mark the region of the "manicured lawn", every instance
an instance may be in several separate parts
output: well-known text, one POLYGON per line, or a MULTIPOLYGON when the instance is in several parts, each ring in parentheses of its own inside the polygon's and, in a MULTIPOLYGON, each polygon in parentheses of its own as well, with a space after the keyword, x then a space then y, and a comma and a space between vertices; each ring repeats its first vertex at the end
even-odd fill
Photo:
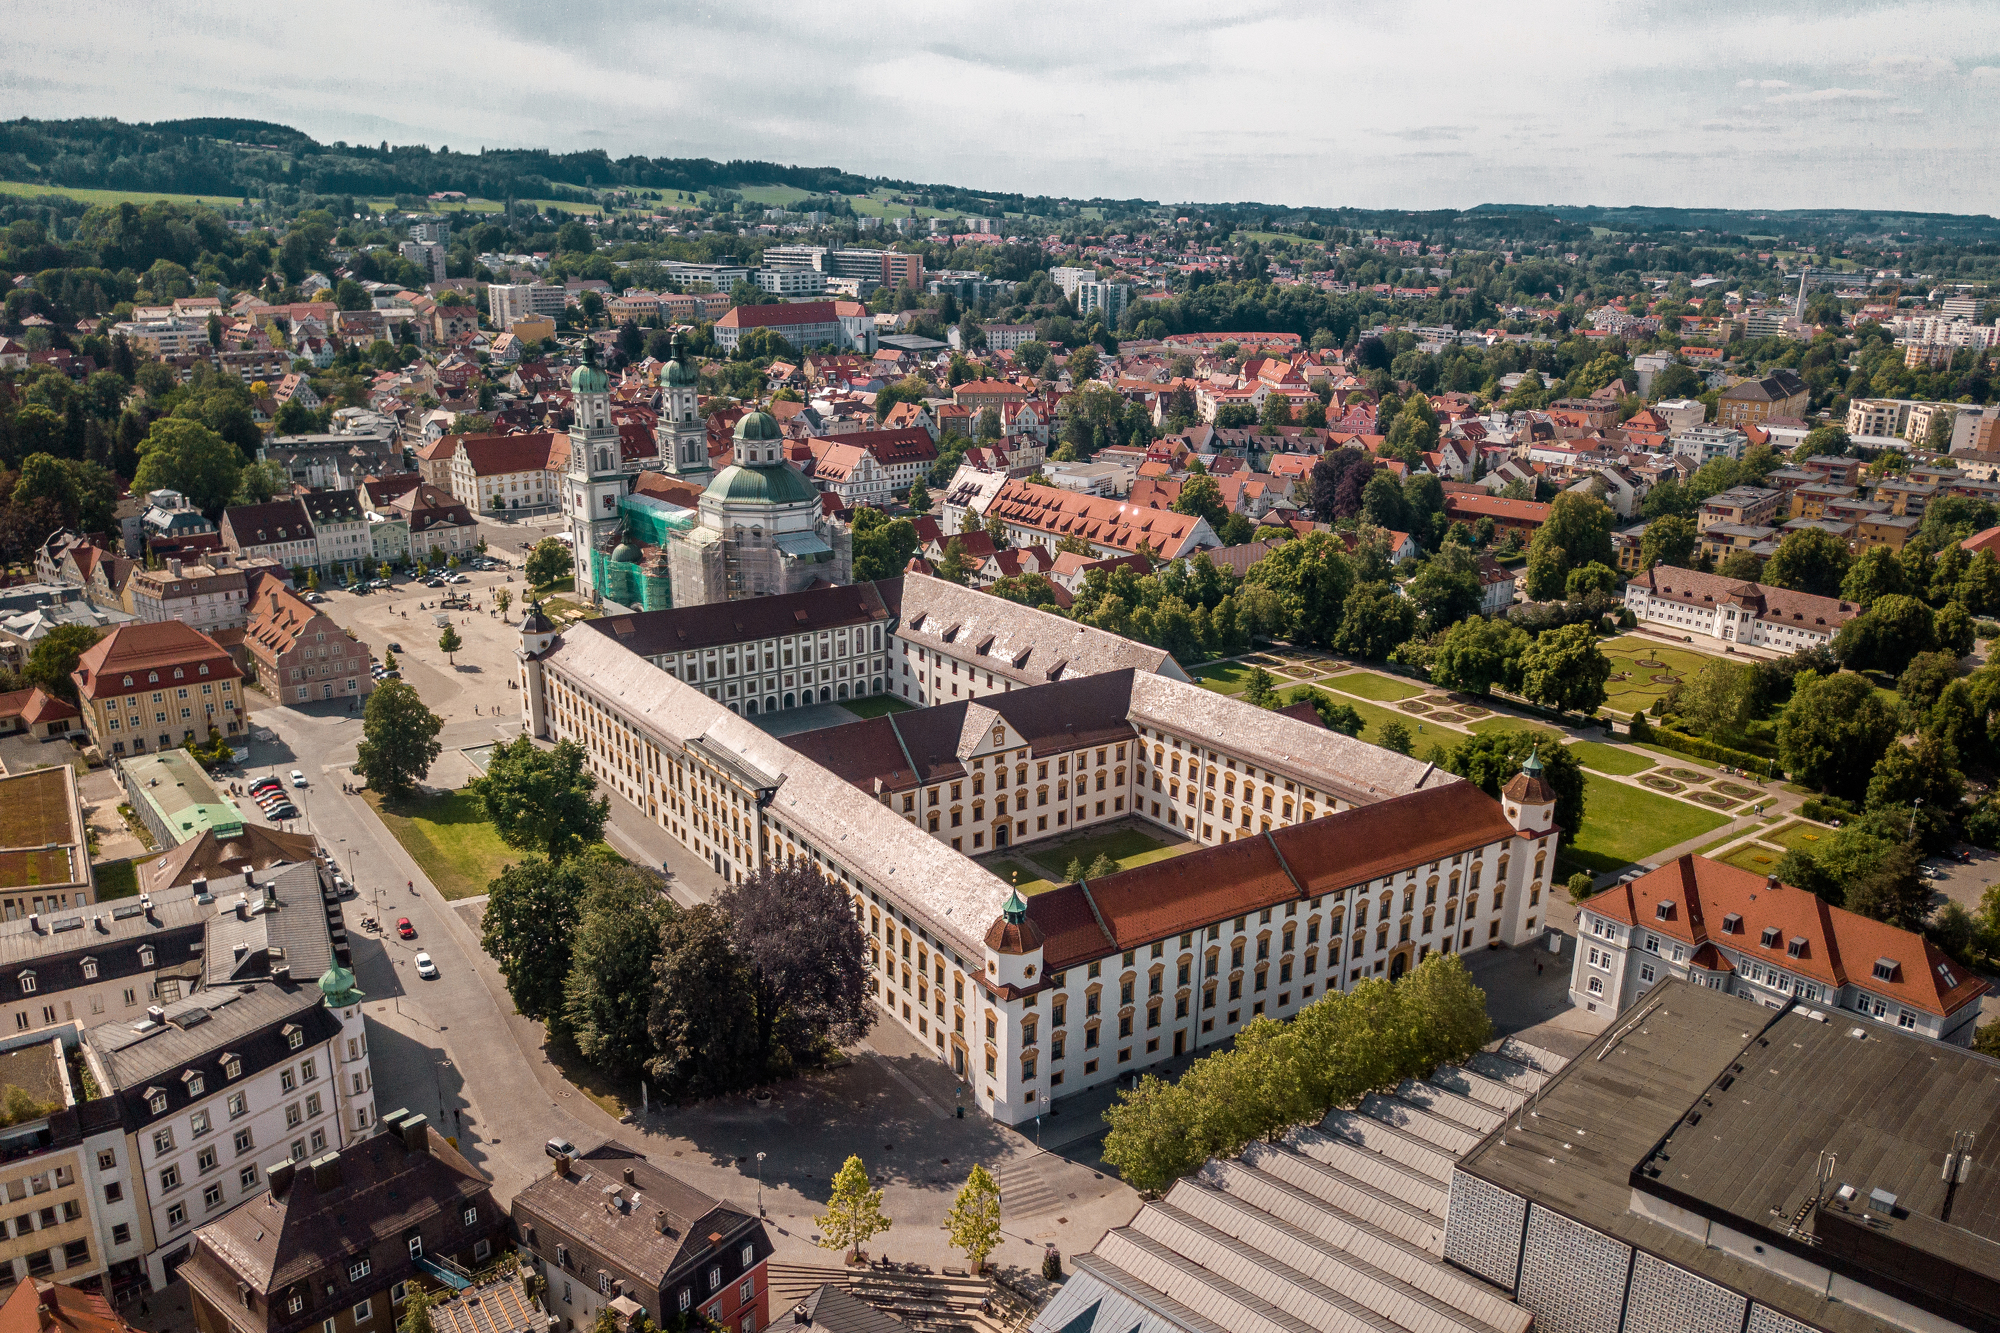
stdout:
POLYGON ((528 853, 508 847, 485 817, 477 799, 463 790, 386 805, 377 792, 369 791, 364 797, 446 900, 485 894, 489 883, 506 865, 523 860, 528 853))
POLYGON ((1655 760, 1619 747, 1598 742, 1577 741, 1567 747, 1583 767, 1599 772, 1616 775, 1630 775, 1642 772, 1654 766, 1655 760))
POLYGON ((1707 856, 1711 855, 1716 851, 1734 842, 1753 836, 1753 831, 1745 830, 1726 834, 1722 837, 1696 850, 1696 855, 1707 856))
POLYGON ((1323 683, 1329 688, 1370 700, 1392 702, 1423 694, 1423 688, 1414 683, 1365 671, 1351 671, 1328 678, 1323 683))
POLYGON ((865 719, 880 717, 891 713, 914 710, 915 705, 883 693, 840 702, 840 706, 865 719))
MULTIPOLYGON (((1434 739, 1450 746, 1457 744, 1463 733, 1439 729, 1430 731, 1422 718, 1357 699, 1329 693, 1329 696, 1352 708, 1364 719, 1364 728, 1358 738, 1372 744, 1380 744, 1384 726, 1392 721, 1401 723, 1409 732, 1418 755, 1424 753, 1434 739)), ((1294 691, 1286 690, 1284 696, 1289 702, 1294 691)))
POLYGON ((1647 858, 1669 847, 1698 837, 1729 822, 1729 815, 1704 809, 1601 776, 1586 775, 1585 816, 1575 841, 1564 849, 1567 857, 1598 874, 1647 858))
POLYGON ((93 866, 93 875, 97 889, 96 897, 100 901, 136 896, 139 892, 138 877, 138 863, 129 859, 93 866))
POLYGON ((1611 661, 1614 680, 1608 681, 1606 708, 1628 717, 1632 712, 1644 710, 1673 687, 1671 683, 1652 681, 1651 676, 1663 674, 1685 677, 1698 670, 1712 656, 1683 648, 1668 647, 1645 639, 1621 638, 1602 642, 1600 649, 1611 661), (1664 667, 1639 667, 1638 658, 1664 663, 1664 667), (1626 680, 1615 679, 1621 673, 1626 673, 1626 680))
POLYGON ((1086 866, 1101 854, 1108 855, 1124 869, 1170 857, 1192 848, 1192 843, 1169 844, 1135 828, 1123 828, 1038 849, 1030 854, 1034 863, 1043 868, 1053 877, 1061 877, 1072 860, 1081 860, 1086 866))
POLYGON ((1215 664, 1198 668, 1193 673, 1195 680, 1204 687, 1229 695, 1239 694, 1246 688, 1249 675, 1254 668, 1246 664, 1232 662, 1215 664))
POLYGON ((1546 737, 1549 743, 1560 743, 1561 735, 1545 724, 1535 720, 1511 715, 1497 714, 1467 725, 1473 732, 1483 734, 1514 731, 1526 731, 1537 732, 1546 737))
POLYGON ((1031 896, 1057 886, 1054 881, 1045 877, 1038 870, 1023 862, 1009 859, 1000 859, 986 863, 986 868, 1003 880, 1018 888, 1021 893, 1031 896))
POLYGON ((1749 844, 1721 859, 1725 863, 1755 874, 1768 876, 1774 872, 1784 854, 1774 849, 1754 844, 1749 844))
POLYGON ((1822 849, 1836 834, 1834 830, 1804 821, 1797 820, 1761 835, 1765 839, 1790 849, 1822 849))

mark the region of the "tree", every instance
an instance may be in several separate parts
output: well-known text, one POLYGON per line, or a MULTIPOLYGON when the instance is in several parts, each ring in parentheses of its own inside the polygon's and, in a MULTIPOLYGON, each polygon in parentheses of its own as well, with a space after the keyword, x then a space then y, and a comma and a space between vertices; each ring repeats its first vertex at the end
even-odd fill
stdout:
POLYGON ((1933 618, 1934 638, 1940 650, 1947 652, 1955 658, 1963 657, 1971 652, 1977 637, 1976 627, 1972 617, 1965 605, 1957 601, 1952 601, 1937 610, 1933 618))
POLYGON ((965 1252, 970 1270, 975 1274, 983 1272, 985 1260, 1001 1241, 1001 1217, 1000 1196, 997 1184, 983 1166, 974 1164, 945 1219, 951 1245, 965 1252))
POLYGON ((598 782, 588 769, 584 750, 566 738, 550 748, 540 748, 525 734, 495 747, 484 775, 466 785, 504 842, 513 847, 539 852, 558 863, 601 838, 609 807, 608 797, 593 797, 598 782))
POLYGON ((1756 675, 1750 668, 1719 659, 1707 659, 1694 675, 1676 687, 1669 699, 1669 709, 1679 715, 1690 731, 1724 745, 1738 746, 1756 710, 1756 675))
POLYGON ((902 574, 921 543, 914 524, 907 518, 889 519, 879 510, 864 506, 854 509, 852 525, 853 545, 853 580, 859 582, 895 577, 902 574))
POLYGON ((1851 561, 1846 541, 1823 529, 1807 528, 1787 534, 1763 568, 1763 583, 1827 597, 1839 597, 1851 561))
POLYGON ((1356 709, 1349 704, 1335 700, 1329 694, 1308 686, 1301 686, 1291 691, 1287 704, 1310 703, 1326 727, 1347 736, 1358 736, 1365 727, 1365 721, 1356 709))
POLYGON ((1533 640, 1524 630, 1504 620, 1475 617, 1452 624, 1434 650, 1431 671, 1431 682, 1441 688, 1484 696, 1497 684, 1509 689, 1518 689, 1521 659, 1533 640))
POLYGON ((1410 601, 1390 584, 1370 584, 1357 589, 1347 597, 1334 644, 1340 651, 1364 658, 1385 660, 1395 648, 1409 639, 1414 631, 1415 611, 1410 601))
POLYGON ((1477 572, 1476 560, 1468 548, 1450 544, 1429 559, 1405 587, 1406 594, 1419 612, 1427 629, 1435 632, 1476 615, 1481 607, 1483 595, 1477 572))
POLYGON ((1070 352, 1067 359, 1066 368, 1073 384, 1079 387, 1096 375, 1101 363, 1101 354, 1095 345, 1085 344, 1070 352))
POLYGON ((162 487, 179 491, 196 507, 212 515, 220 512, 235 492, 244 459, 237 447, 197 421, 168 416, 154 422, 140 448, 139 463, 133 478, 134 492, 143 493, 162 487))
POLYGON ((574 566, 572 553, 566 545, 552 537, 539 540, 528 554, 524 571, 530 583, 538 590, 546 589, 571 577, 574 566))
POLYGON ((1593 712, 1606 698, 1605 686, 1610 673, 1610 662, 1598 648, 1593 630, 1588 625, 1574 624, 1543 632, 1521 655, 1522 691, 1525 697, 1564 712, 1593 712))
POLYGON ((1566 578, 1564 591, 1567 598, 1574 601, 1588 596, 1592 593, 1610 594, 1616 590, 1618 577, 1616 571, 1601 563, 1593 562, 1582 566, 1571 568, 1566 578))
POLYGON ((1329 532, 1314 532, 1300 539, 1284 542, 1250 567, 1245 584, 1269 588, 1283 602, 1289 622, 1288 632, 1295 642, 1318 645, 1331 643, 1342 623, 1345 603, 1354 580, 1353 568, 1345 552, 1344 541, 1329 532))
POLYGON ((925 514, 930 507, 930 498, 929 493, 923 482, 919 480, 912 483, 907 496, 907 505, 913 511, 919 514, 925 514))
POLYGON ((493 590, 493 600, 496 610, 503 619, 507 616, 512 600, 512 594, 504 587, 493 590))
POLYGON ((1392 473, 1386 470, 1374 472, 1363 488, 1361 513, 1365 522, 1390 531, 1409 531, 1411 524, 1411 518, 1401 485, 1392 473))
POLYGON ((1870 869, 1848 881, 1843 904, 1847 909, 1903 930, 1922 933, 1928 914, 1932 888, 1920 875, 1920 859, 1915 848, 1905 843, 1896 843, 1887 848, 1870 869))
POLYGON ((580 919, 584 883, 578 864, 557 865, 537 856, 507 866, 488 886, 488 901, 481 918, 481 947, 498 965, 516 1009, 526 1018, 560 1023, 565 998, 565 987, 572 965, 572 937, 580 919))
POLYGON ((968 582, 973 568, 972 562, 966 555, 963 544, 959 537, 953 536, 947 542, 941 558, 936 564, 935 573, 938 578, 962 586, 968 582))
POLYGON ((1586 790, 1584 771, 1574 754, 1566 747, 1544 743, 1547 735, 1529 731, 1504 731, 1475 735, 1463 741, 1447 754, 1443 767, 1477 785, 1497 799, 1504 787, 1532 753, 1542 765, 1542 777, 1556 795, 1554 819, 1557 825, 1573 836, 1584 818, 1586 790))
POLYGON ((448 656, 448 664, 455 665, 454 656, 456 651, 462 649, 463 643, 455 628, 448 624, 439 637, 438 644, 440 651, 445 651, 448 656))
POLYGON ((1414 747, 1414 739, 1407 725, 1399 719, 1393 718, 1383 725, 1378 737, 1378 743, 1381 747, 1406 756, 1411 754, 1414 747))
POLYGON ((712 1096, 749 1085, 765 1074, 758 1050, 757 1024, 744 1020, 756 1012, 757 999, 748 968, 734 947, 730 920, 712 904, 701 904, 691 909, 664 912, 646 1027, 653 1049, 646 1070, 665 1096, 676 1098, 712 1096))
POLYGON ((1181 489, 1172 506, 1174 512, 1203 518, 1214 528, 1220 528, 1229 513, 1223 502, 1219 485, 1210 475, 1189 476, 1182 484, 1181 489))
POLYGON ((1261 666, 1253 666, 1247 678, 1242 698, 1246 702, 1263 709, 1274 709, 1280 705, 1274 686, 1275 678, 1261 666))
POLYGON ((1958 675, 1958 657, 1950 652, 1927 652, 1916 655, 1906 667, 1897 682, 1897 694, 1906 705, 1918 714, 1928 713, 1958 675))
POLYGON ((1934 650, 1938 646, 1933 611, 1916 597, 1891 593, 1877 598, 1867 611, 1844 624, 1834 638, 1832 647, 1836 657, 1845 665, 1855 669, 1879 669, 1898 675, 1916 655, 1934 650))
POLYGON ((34 453, 22 460, 19 479, 10 498, 15 510, 28 510, 41 500, 54 507, 61 526, 75 528, 84 532, 104 532, 115 526, 114 512, 120 488, 115 479, 96 463, 73 459, 60 459, 44 453, 34 453))
POLYGON ((280 496, 290 494, 292 483, 288 470, 279 462, 267 460, 247 464, 239 471, 235 491, 230 503, 237 505, 262 504, 280 496))
POLYGON ((859 1040, 872 1026, 877 1010, 868 993, 869 972, 865 931, 843 889, 808 862, 796 860, 761 868, 739 884, 724 888, 715 904, 730 920, 733 945, 748 969, 754 989, 758 1047, 767 1068, 782 1070, 805 1063, 830 1047, 859 1040))
POLYGON ((1698 546, 1698 534, 1693 520, 1680 515, 1669 514, 1653 520, 1647 524, 1641 540, 1639 563, 1642 569, 1649 569, 1657 563, 1671 567, 1685 568, 1690 566, 1698 546))
POLYGON ((1552 600, 1563 596, 1569 570, 1594 562, 1610 567, 1617 565, 1610 534, 1616 515, 1604 501, 1587 492, 1565 490, 1550 503, 1548 516, 1531 538, 1528 595, 1531 600, 1552 600), (1543 556, 1539 569, 1534 557, 1543 556))
POLYGON ((1957 757, 1948 744, 1934 734, 1920 737, 1914 745, 1891 744, 1876 763, 1867 787, 1865 806, 1869 812, 1890 811, 1914 830, 1920 844, 1930 853, 1947 848, 1956 835, 1961 804, 1965 793, 1965 780, 1957 765, 1957 757))
POLYGON ((453 1294, 441 1288, 431 1289, 418 1288, 412 1284, 408 1290, 396 1327, 397 1333, 434 1333, 434 1323, 430 1313, 431 1308, 451 1299, 453 1294))
POLYGON ((1594 894, 1594 877, 1587 871, 1580 870, 1571 874, 1564 885, 1572 904, 1580 905, 1594 894))
POLYGON ((825 1214, 813 1219, 822 1236, 820 1248, 848 1250, 850 1258, 859 1258, 861 1244, 890 1226, 890 1219, 882 1212, 883 1190, 872 1188, 862 1160, 858 1155, 850 1155, 834 1178, 825 1214))
POLYGON ((1897 736, 1897 720, 1866 679, 1848 670, 1829 675, 1807 670, 1795 678, 1793 696, 1778 719, 1777 735, 1780 757, 1795 781, 1844 797, 1861 795, 1877 761, 1897 736))
POLYGON ((77 670, 80 657, 102 636, 99 630, 86 625, 62 624, 48 631, 32 648, 21 674, 24 684, 41 687, 45 693, 74 704, 78 702, 78 689, 71 675, 77 670))
POLYGON ((1865 551, 1853 561, 1843 578, 1839 594, 1843 598, 1857 603, 1865 609, 1883 595, 1908 595, 1911 590, 1908 578, 1896 552, 1885 546, 1875 546, 1865 551))
POLYGON ((677 909, 660 891, 659 875, 627 864, 606 862, 594 867, 580 907, 580 920, 573 937, 572 968, 565 984, 564 1021, 578 1052, 613 1078, 628 1078, 642 1071, 653 1054, 648 1025, 653 995, 654 963, 660 952, 663 927, 677 909))
POLYGON ((424 777, 443 748, 436 738, 444 723, 424 705, 414 689, 401 681, 386 681, 377 686, 368 699, 363 716, 363 738, 358 744, 356 770, 368 784, 388 799, 406 797, 424 777))
POLYGON ((1726 578, 1739 581, 1755 582, 1760 580, 1764 563, 1762 559, 1748 550, 1736 550, 1726 555, 1717 567, 1716 572, 1726 578))

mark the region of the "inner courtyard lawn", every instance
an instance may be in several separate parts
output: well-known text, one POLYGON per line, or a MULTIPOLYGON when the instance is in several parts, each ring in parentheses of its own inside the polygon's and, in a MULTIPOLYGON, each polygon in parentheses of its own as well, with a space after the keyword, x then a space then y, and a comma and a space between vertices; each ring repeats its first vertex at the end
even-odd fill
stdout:
POLYGON ((1731 816, 1663 796, 1599 775, 1586 773, 1585 814, 1574 841, 1563 848, 1565 858, 1599 875, 1651 857, 1664 849, 1692 839, 1730 822, 1731 816))
POLYGON ((1100 854, 1108 855, 1124 869, 1175 856, 1194 848, 1198 844, 1188 841, 1171 842, 1136 828, 1127 826, 1027 851, 1025 856, 1059 882, 1072 860, 1079 860, 1087 866, 1100 854))
POLYGON ((1412 682, 1358 670, 1343 673, 1326 679, 1323 683, 1332 689, 1367 699, 1385 702, 1393 702, 1423 694, 1424 688, 1412 682))
POLYGON ((1254 668, 1246 663, 1226 662, 1196 668, 1192 675, 1196 682, 1206 688, 1229 695, 1240 694, 1247 686, 1249 675, 1254 668))

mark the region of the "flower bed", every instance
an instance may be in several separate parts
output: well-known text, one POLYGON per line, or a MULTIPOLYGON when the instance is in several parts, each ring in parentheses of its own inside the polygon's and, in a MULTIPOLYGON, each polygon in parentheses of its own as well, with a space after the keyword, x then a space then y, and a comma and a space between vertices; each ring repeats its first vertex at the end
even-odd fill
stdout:
POLYGON ((1707 782, 1709 775, 1682 767, 1671 767, 1665 770, 1666 775, 1686 784, 1697 785, 1707 782))
POLYGON ((1685 790, 1684 785, 1667 778, 1656 774, 1643 777, 1639 780, 1645 785, 1655 790, 1670 794, 1678 793, 1685 790))
POLYGON ((1691 799, 1706 806, 1718 809, 1729 809, 1737 806, 1738 802, 1715 792, 1703 790, 1691 793, 1691 799))
POLYGON ((1417 699, 1408 699, 1400 702, 1397 706, 1403 710, 1416 714, 1429 714, 1432 710, 1431 706, 1417 699))
POLYGON ((1761 795, 1758 791, 1734 782, 1725 781, 1715 783, 1712 789, 1740 799, 1749 799, 1761 795))

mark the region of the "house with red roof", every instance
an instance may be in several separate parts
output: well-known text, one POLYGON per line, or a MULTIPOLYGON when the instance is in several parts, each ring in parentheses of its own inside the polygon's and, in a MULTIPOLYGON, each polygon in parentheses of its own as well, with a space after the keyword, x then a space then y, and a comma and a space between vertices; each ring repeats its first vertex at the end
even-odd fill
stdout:
POLYGON ((797 350, 827 347, 857 352, 872 357, 877 349, 877 331, 871 315, 859 301, 832 300, 734 307, 714 322, 713 331, 717 346, 733 353, 741 337, 755 329, 768 329, 797 350))
POLYGON ((556 432, 537 432, 528 434, 457 437, 457 448, 445 470, 446 487, 461 504, 476 513, 549 506, 559 501, 554 474, 550 473, 551 452, 556 440, 556 432))
POLYGON ((1588 1012, 1622 1013, 1671 976, 1775 1009, 1794 1004, 1830 1023, 1878 1025, 1969 1047, 1987 984, 1918 934, 1833 906, 1810 892, 1701 856, 1683 855, 1674 862, 1584 901, 1578 916, 1578 943, 1570 987, 1571 1002, 1588 1012))

